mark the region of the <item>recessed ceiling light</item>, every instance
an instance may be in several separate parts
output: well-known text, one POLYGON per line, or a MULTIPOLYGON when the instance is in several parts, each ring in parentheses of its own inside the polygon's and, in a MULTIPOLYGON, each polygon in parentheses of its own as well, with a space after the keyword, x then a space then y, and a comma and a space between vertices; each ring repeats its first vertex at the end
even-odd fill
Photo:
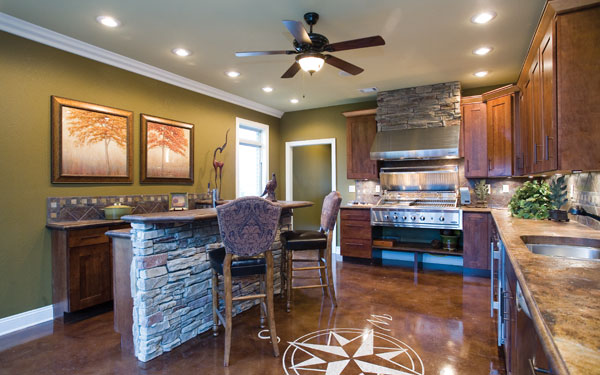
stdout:
POLYGON ((473 74, 477 77, 485 77, 488 73, 488 71, 480 71, 473 74))
POLYGON ((294 98, 289 101, 291 102, 289 103, 296 104, 300 101, 298 99, 294 98))
POLYGON ((110 16, 99 16, 96 18, 97 22, 98 22, 105 26, 110 27, 112 28, 117 27, 121 24, 121 22, 115 18, 110 16))
POLYGON ((225 73, 231 78, 235 78, 240 76, 241 74, 239 72, 235 71, 229 71, 225 73))
POLYGON ((485 11, 487 12, 483 12, 476 15, 471 18, 471 22, 478 24, 484 24, 490 21, 496 17, 496 13, 492 11, 485 11))
POLYGON ((267 93, 269 93, 273 91, 273 88, 268 86, 264 87, 263 86, 262 90, 267 93))
POLYGON ((484 46, 476 49, 473 52, 474 54, 482 56, 487 54, 491 52, 494 49, 491 47, 484 46))
POLYGON ((191 55, 191 51, 188 50, 183 48, 176 48, 172 50, 172 54, 173 53, 181 57, 186 57, 190 55, 191 55))

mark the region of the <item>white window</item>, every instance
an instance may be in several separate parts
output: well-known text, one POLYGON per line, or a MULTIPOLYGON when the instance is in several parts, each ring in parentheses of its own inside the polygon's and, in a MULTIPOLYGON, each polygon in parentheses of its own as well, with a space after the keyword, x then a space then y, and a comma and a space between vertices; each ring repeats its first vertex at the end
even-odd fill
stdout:
POLYGON ((259 196, 263 191, 268 179, 268 156, 269 126, 240 118, 236 118, 236 197, 251 196, 259 196))

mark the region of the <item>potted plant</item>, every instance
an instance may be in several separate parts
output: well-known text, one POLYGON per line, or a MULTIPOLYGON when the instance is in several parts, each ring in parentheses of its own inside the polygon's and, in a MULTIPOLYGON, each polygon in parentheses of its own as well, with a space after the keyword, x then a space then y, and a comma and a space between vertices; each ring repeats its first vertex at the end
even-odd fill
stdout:
POLYGON ((487 199, 489 195, 488 187, 484 178, 477 183, 476 182, 475 187, 474 189, 477 200, 476 201, 476 206, 479 207, 487 207, 487 199))
POLYGON ((549 212, 549 219, 555 221, 569 221, 567 211, 559 209, 567 202, 567 186, 565 182, 565 176, 555 176, 551 181, 549 185, 551 193, 550 197, 552 208, 549 212))
POLYGON ((550 187, 547 182, 534 180, 536 181, 528 181, 516 190, 510 201, 509 206, 512 216, 527 219, 531 219, 544 220, 548 218, 549 212, 552 208, 550 187))

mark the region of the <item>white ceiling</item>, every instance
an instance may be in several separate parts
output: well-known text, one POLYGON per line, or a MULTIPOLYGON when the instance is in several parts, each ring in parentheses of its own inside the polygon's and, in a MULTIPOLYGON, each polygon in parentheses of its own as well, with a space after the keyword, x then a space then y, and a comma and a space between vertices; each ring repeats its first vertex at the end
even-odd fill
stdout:
POLYGON ((0 11, 26 21, 122 55, 285 112, 366 100, 375 96, 362 94, 357 89, 375 86, 381 91, 458 80, 464 89, 516 81, 545 0, 241 0, 173 0, 112 0, 90 1, 54 0, 0 0, 0 11), (380 34, 386 41, 385 46, 333 53, 338 57, 364 68, 364 72, 356 76, 341 76, 336 68, 328 65, 312 76, 300 71, 292 80, 279 78, 293 62, 294 56, 281 55, 239 58, 234 56, 235 51, 291 49, 293 38, 281 23, 283 19, 303 20, 303 14, 313 10, 321 15, 313 31, 327 36, 331 43, 380 34), (494 10, 498 16, 487 25, 477 25, 470 22, 472 15, 485 10, 494 10), (110 15, 119 19, 123 25, 114 29, 105 28, 94 20, 99 15, 110 15), (170 51, 177 46, 192 49, 193 54, 186 58, 177 57, 170 51), (472 51, 483 44, 495 48, 488 56, 475 56, 472 51), (223 73, 228 70, 238 70, 242 75, 232 80, 223 73), (491 73, 483 78, 474 77, 473 72, 486 69, 491 73), (269 94, 264 93, 261 88, 268 85, 275 90, 269 94), (301 100, 295 105, 288 102, 292 96, 301 100))

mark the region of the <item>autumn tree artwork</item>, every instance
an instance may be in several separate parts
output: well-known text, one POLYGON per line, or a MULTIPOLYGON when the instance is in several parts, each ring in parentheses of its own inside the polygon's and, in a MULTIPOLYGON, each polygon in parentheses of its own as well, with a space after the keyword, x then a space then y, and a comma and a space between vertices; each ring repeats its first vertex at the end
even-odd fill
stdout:
POLYGON ((164 119, 147 115, 142 115, 141 123, 142 123, 143 150, 144 154, 142 158, 142 182, 191 182, 193 177, 192 155, 193 129, 193 125, 171 120, 164 119))
POLYGON ((131 165, 132 145, 130 141, 132 122, 132 112, 62 98, 52 97, 53 121, 53 182, 131 182, 131 165))

